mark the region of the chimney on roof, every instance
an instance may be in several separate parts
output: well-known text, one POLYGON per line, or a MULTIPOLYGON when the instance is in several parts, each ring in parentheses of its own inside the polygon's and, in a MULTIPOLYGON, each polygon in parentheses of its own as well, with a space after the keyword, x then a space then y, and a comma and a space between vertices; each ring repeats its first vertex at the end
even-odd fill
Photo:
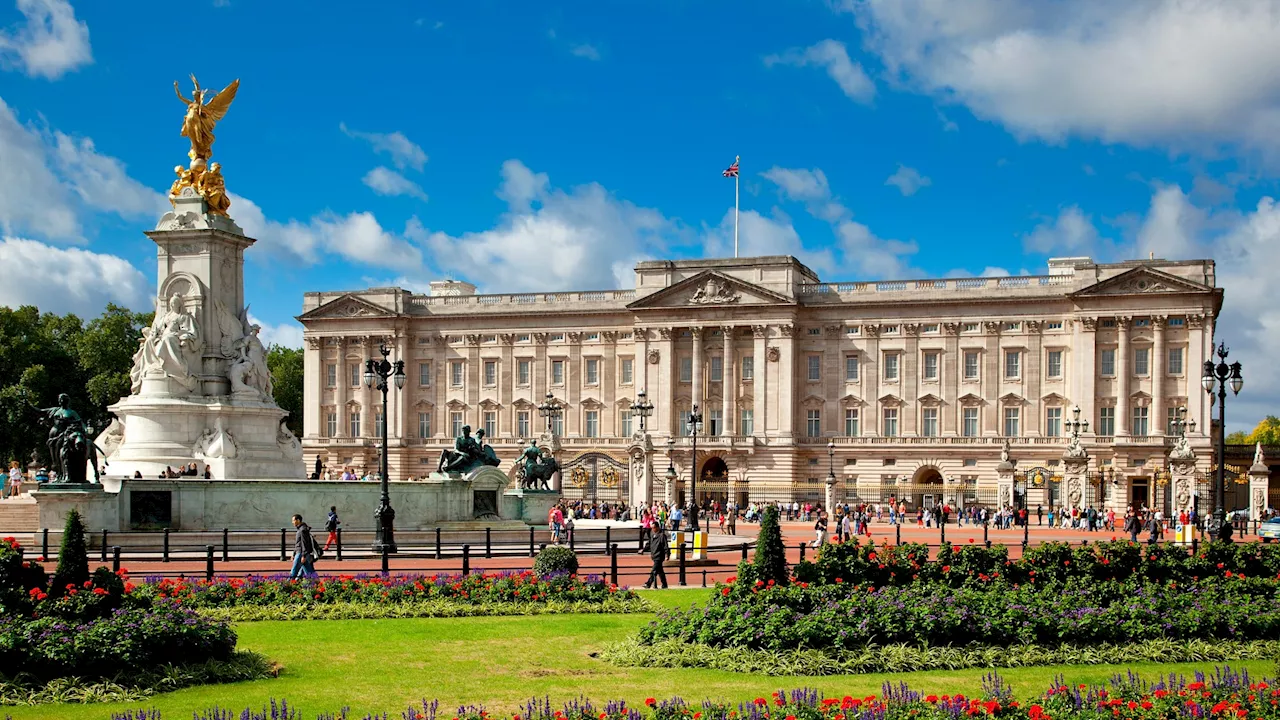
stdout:
POLYGON ((438 297, 451 296, 471 296, 476 294, 476 286, 468 282, 453 280, 444 280, 442 281, 433 281, 429 283, 430 295, 438 297))

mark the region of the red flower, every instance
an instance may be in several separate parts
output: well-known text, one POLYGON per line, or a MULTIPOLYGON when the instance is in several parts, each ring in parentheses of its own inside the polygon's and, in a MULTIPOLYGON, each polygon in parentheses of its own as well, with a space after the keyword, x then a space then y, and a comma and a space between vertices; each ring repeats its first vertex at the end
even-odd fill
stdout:
POLYGON ((934 695, 929 695, 924 699, 929 703, 938 703, 938 696, 934 695))
POLYGON ((656 703, 655 698, 651 697, 645 699, 644 703, 646 706, 653 707, 656 703))
POLYGON ((761 697, 757 697, 753 702, 758 706, 763 706, 767 704, 766 698, 761 697))
POLYGON ((969 538, 968 541, 971 544, 975 542, 974 538, 969 538))
POLYGON ((951 565, 944 565, 942 568, 942 572, 947 573, 949 573, 951 569, 951 565))

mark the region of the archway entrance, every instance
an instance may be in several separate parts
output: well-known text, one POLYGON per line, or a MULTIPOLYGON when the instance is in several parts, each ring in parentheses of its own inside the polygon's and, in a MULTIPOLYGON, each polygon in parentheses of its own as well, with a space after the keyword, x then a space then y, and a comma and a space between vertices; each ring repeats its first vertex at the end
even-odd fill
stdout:
POLYGON ((897 486, 896 500, 905 504, 908 512, 940 506, 944 503, 944 487, 942 474, 937 467, 931 465, 921 467, 916 470, 909 483, 902 483, 897 486))
POLYGON ((714 500, 723 505, 728 500, 728 472, 727 465, 724 459, 718 456, 712 456, 704 460, 698 477, 697 498, 698 503, 714 500))

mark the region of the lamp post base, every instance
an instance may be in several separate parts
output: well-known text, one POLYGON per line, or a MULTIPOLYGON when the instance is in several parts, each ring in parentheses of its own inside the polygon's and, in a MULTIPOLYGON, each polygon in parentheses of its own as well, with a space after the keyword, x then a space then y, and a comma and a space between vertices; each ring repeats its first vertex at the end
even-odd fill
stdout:
POLYGON ((375 511, 375 518, 377 525, 375 540, 372 547, 373 552, 378 555, 383 554, 384 550, 388 554, 395 554, 398 550, 394 537, 394 522, 395 512, 385 500, 375 511))

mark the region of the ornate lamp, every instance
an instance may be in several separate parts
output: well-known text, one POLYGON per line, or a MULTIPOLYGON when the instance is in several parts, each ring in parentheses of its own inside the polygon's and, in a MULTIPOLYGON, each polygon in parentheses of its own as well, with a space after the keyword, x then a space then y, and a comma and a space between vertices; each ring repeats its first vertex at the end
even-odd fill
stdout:
POLYGON ((1242 369, 1241 363, 1235 362, 1229 365, 1225 362, 1230 352, 1224 343, 1220 343, 1216 351, 1219 360, 1216 364, 1211 360, 1206 360, 1203 367, 1202 386, 1211 397, 1217 390, 1219 410, 1215 441, 1217 458, 1214 497, 1213 523, 1220 541, 1227 542, 1232 541, 1232 529, 1226 518, 1226 512, 1224 507, 1225 483, 1225 409, 1226 389, 1229 383, 1234 395, 1238 395, 1243 386, 1242 369))
POLYGON ((404 366, 403 360, 398 360, 393 363, 388 360, 391 350, 383 343, 379 348, 382 360, 367 360, 364 376, 366 386, 380 391, 382 396, 382 414, 380 466, 381 495, 379 505, 375 511, 376 535, 372 551, 377 554, 398 552, 394 539, 394 523, 395 511, 391 506, 389 497, 388 444, 388 394, 391 380, 397 389, 402 389, 405 381, 404 366))

